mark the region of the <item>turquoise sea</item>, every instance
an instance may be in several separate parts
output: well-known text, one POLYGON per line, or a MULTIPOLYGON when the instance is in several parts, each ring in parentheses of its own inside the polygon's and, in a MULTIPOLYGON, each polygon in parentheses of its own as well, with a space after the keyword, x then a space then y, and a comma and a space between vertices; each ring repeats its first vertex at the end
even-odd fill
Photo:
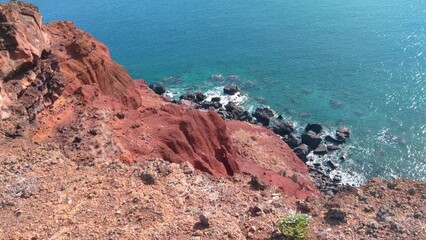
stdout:
POLYGON ((426 179, 426 0, 232 0, 91 0, 32 0, 40 9, 46 22, 57 20, 72 20, 79 27, 89 32, 108 46, 114 59, 125 67, 134 78, 143 78, 149 82, 157 82, 170 77, 166 84, 172 91, 179 92, 195 89, 207 90, 224 85, 208 79, 212 74, 239 75, 241 80, 238 84, 251 100, 249 105, 266 105, 301 125, 311 122, 317 122, 327 125, 331 131, 340 125, 350 126, 353 131, 351 142, 344 150, 348 153, 349 159, 338 163, 353 179, 364 180, 372 177, 426 179))

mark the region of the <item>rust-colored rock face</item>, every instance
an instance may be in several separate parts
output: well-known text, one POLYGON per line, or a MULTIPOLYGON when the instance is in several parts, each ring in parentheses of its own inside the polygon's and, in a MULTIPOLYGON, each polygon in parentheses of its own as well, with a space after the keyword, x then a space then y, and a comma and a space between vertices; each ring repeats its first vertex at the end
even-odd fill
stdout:
POLYGON ((66 81, 66 94, 71 94, 81 86, 88 85, 97 87, 103 94, 112 96, 119 100, 125 105, 134 109, 140 106, 141 99, 132 80, 124 68, 111 60, 107 47, 82 30, 77 29, 72 22, 57 22, 48 24, 44 27, 49 36, 52 43, 51 48, 53 54, 58 59, 61 73, 66 81))
POLYGON ((219 176, 233 175, 235 173, 239 172, 237 162, 237 157, 228 135, 225 123, 215 112, 200 112, 196 110, 187 109, 180 106, 168 104, 153 112, 148 109, 144 114, 144 119, 148 122, 154 122, 152 135, 153 134, 157 140, 155 144, 161 157, 166 160, 177 163, 188 161, 198 169, 219 176))
POLYGON ((0 29, 1 42, 0 43, 0 78, 7 78, 22 71, 32 67, 41 58, 42 52, 48 45, 48 40, 46 35, 42 29, 41 18, 37 8, 29 4, 22 4, 19 6, 15 4, 2 4, 0 7, 0 22, 2 22, 0 29))

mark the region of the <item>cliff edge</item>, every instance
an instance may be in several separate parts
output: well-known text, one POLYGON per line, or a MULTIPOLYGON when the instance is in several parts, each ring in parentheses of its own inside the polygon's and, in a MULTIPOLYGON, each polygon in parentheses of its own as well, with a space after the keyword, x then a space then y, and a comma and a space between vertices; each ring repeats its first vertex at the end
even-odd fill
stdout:
MULTIPOLYGON (((337 239, 346 236, 346 228, 353 232, 361 220, 349 211, 354 205, 345 203, 326 205, 335 200, 323 197, 314 185, 305 165, 284 142, 271 131, 262 127, 238 121, 224 121, 216 112, 195 110, 183 105, 173 104, 150 90, 143 80, 133 81, 124 68, 111 59, 107 47, 69 21, 44 24, 37 7, 18 1, 0 4, 0 220, 0 239, 196 239, 256 239, 277 238, 276 223, 278 216, 285 215, 297 210, 312 214, 314 227, 311 232, 320 238, 332 232, 337 239), (335 226, 326 220, 330 206, 344 213, 344 219, 337 218, 335 226), (333 229, 325 232, 324 225, 333 229)), ((424 236, 423 214, 412 220, 387 218, 383 229, 399 228, 387 236, 424 236)), ((411 200, 418 204, 415 209, 421 212, 424 205, 424 183, 403 182, 398 185, 415 189, 403 206, 411 200)), ((355 203, 360 190, 351 189, 337 196, 347 196, 348 203, 355 203)), ((397 213, 407 214, 414 209, 411 205, 397 213)), ((384 192, 394 197, 398 187, 384 192)), ((375 196, 367 193, 364 202, 375 196)), ((373 210, 382 203, 374 202, 373 210)), ((381 231, 372 232, 380 237, 381 231)))

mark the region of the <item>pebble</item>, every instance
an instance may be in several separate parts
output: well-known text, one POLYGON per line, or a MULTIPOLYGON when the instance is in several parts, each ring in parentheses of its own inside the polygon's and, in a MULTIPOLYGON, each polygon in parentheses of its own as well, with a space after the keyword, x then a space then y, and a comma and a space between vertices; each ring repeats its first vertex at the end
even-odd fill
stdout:
POLYGON ((413 188, 411 188, 408 190, 408 194, 412 195, 412 196, 416 194, 416 190, 413 188))
POLYGON ((199 215, 199 221, 202 226, 208 228, 210 227, 210 214, 206 213, 203 213, 199 215))

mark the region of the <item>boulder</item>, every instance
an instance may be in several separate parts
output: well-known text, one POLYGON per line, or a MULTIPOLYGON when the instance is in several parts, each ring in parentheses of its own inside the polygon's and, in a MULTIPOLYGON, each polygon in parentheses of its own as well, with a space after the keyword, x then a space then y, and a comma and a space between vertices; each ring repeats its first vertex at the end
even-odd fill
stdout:
POLYGON ((253 123, 253 119, 254 119, 251 114, 247 111, 243 111, 243 112, 239 114, 238 119, 240 121, 244 121, 248 122, 253 123))
POLYGON ((329 169, 333 170, 337 169, 337 165, 333 162, 331 160, 327 160, 329 161, 326 161, 326 165, 329 169))
POLYGON ((204 101, 207 97, 206 95, 200 92, 196 92, 198 93, 195 93, 195 100, 196 102, 200 102, 204 101))
POLYGON ((291 122, 285 121, 281 115, 278 118, 274 119, 271 121, 271 125, 273 132, 279 135, 284 136, 289 134, 294 131, 294 124, 291 122))
POLYGON ((209 101, 201 103, 201 108, 206 109, 218 109, 222 107, 222 104, 218 102, 212 102, 209 101))
POLYGON ((346 223, 346 221, 347 213, 340 209, 334 208, 330 209, 329 210, 326 214, 326 220, 329 224, 333 225, 337 224, 346 223))
POLYGON ((199 215, 199 222, 201 226, 205 228, 209 228, 210 226, 210 214, 208 213, 203 213, 199 215))
POLYGON ((223 118, 221 119, 233 119, 234 116, 230 113, 228 111, 224 110, 221 109, 221 111, 220 109, 217 113, 223 118))
POLYGON ((293 149, 297 147, 302 144, 302 142, 300 138, 300 137, 297 136, 293 134, 288 134, 283 137, 284 142, 291 148, 293 149))
POLYGON ((316 133, 317 134, 319 134, 323 131, 323 127, 319 124, 308 124, 305 128, 305 132, 312 131, 316 133))
POLYGON ((225 104, 225 109, 229 112, 237 116, 239 116, 243 111, 243 109, 241 107, 237 106, 235 102, 230 101, 226 106, 225 104))
POLYGON ((150 84, 149 87, 152 90, 157 94, 160 95, 164 94, 166 90, 165 89, 162 85, 156 84, 150 84))
POLYGON ((180 98, 181 100, 194 101, 196 100, 196 96, 194 94, 190 93, 186 93, 180 96, 180 98))
POLYGON ((315 148, 313 152, 315 153, 313 154, 320 155, 324 155, 328 153, 328 149, 327 146, 323 145, 325 144, 321 144, 316 148, 315 148))
POLYGON ((345 140, 340 138, 338 139, 331 137, 333 136, 328 135, 324 138, 325 142, 334 144, 339 145, 345 143, 345 140))
POLYGON ((344 138, 342 139, 346 139, 349 138, 351 133, 351 129, 350 129, 346 127, 342 127, 337 130, 336 131, 336 135, 338 138, 339 139, 344 138))
POLYGON ((301 144, 301 145, 297 147, 293 150, 296 155, 304 162, 306 163, 308 161, 307 156, 309 153, 309 149, 308 145, 304 144, 301 144))
POLYGON ((332 145, 328 145, 327 148, 327 149, 329 152, 334 151, 340 150, 343 149, 339 146, 332 145))
POLYGON ((261 180, 256 176, 251 176, 251 180, 250 183, 251 189, 256 190, 263 190, 267 189, 267 185, 261 180))
POLYGON ((142 180, 144 184, 148 185, 152 185, 156 183, 156 180, 155 175, 149 172, 144 172, 140 173, 140 176, 139 176, 141 180, 142 180))
POLYGON ((257 120, 265 126, 269 126, 270 120, 274 115, 273 111, 271 109, 267 108, 257 108, 255 111, 255 113, 253 115, 257 120))
POLYGON ((219 97, 212 97, 211 101, 214 102, 220 102, 221 100, 221 98, 219 97))
POLYGON ((310 149, 315 149, 318 147, 322 140, 320 136, 314 132, 313 131, 309 131, 301 135, 302 142, 310 147, 310 149))
POLYGON ((226 88, 225 86, 223 90, 225 94, 232 95, 237 94, 235 93, 239 92, 239 88, 234 84, 230 84, 226 86, 226 88))

